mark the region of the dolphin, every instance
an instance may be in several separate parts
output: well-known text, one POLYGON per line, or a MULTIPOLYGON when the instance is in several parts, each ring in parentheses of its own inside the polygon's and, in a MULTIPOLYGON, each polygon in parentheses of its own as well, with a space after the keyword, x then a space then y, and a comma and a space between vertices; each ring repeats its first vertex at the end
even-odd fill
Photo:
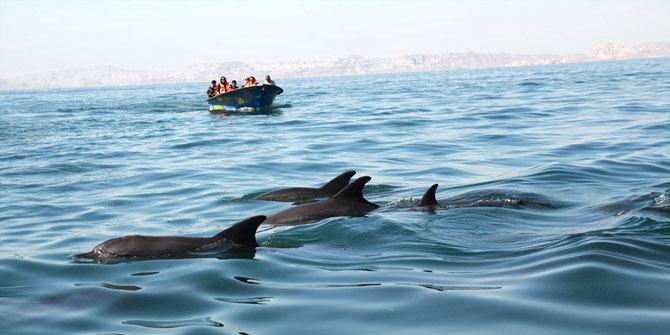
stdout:
POLYGON ((424 194, 420 202, 419 207, 440 207, 440 206, 436 199, 435 194, 438 184, 433 184, 424 194))
POLYGON ((655 212, 661 214, 666 214, 670 215, 670 206, 665 206, 653 207, 649 206, 651 207, 645 207, 640 210, 645 211, 655 212))
POLYGON ((472 203, 464 203, 452 204, 445 206, 439 204, 436 199, 435 194, 438 184, 432 184, 424 194, 419 204, 422 209, 431 209, 442 208, 446 209, 470 207, 500 207, 523 206, 530 206, 554 209, 555 207, 549 204, 520 199, 494 200, 489 200, 479 201, 472 203))
POLYGON ((358 216, 379 208, 379 206, 370 202, 363 198, 362 191, 364 186, 372 178, 368 176, 364 176, 359 178, 352 182, 329 199, 321 202, 311 203, 296 206, 277 213, 268 217, 262 224, 284 225, 289 224, 312 222, 331 217, 340 216, 358 216))
POLYGON ((185 256, 190 252, 197 251, 211 247, 225 246, 230 251, 239 251, 252 250, 258 246, 255 236, 256 229, 267 217, 262 215, 251 217, 239 222, 232 226, 211 237, 200 238, 196 237, 168 236, 152 236, 132 235, 108 240, 96 246, 91 252, 75 255, 71 258, 88 258, 92 259, 104 257, 153 257, 176 258, 185 256))
POLYGON ((661 193, 656 192, 652 192, 647 194, 639 196, 634 196, 624 200, 602 205, 596 207, 597 210, 606 211, 614 213, 616 212, 615 216, 620 216, 628 213, 632 211, 637 211, 663 213, 670 213, 670 206, 666 205, 665 206, 658 204, 659 205, 645 206, 652 202, 656 202, 657 197, 661 196, 661 193))
POLYGON ((293 201, 299 199, 322 198, 328 198, 332 196, 348 185, 351 178, 356 172, 354 171, 347 171, 334 178, 320 188, 312 188, 298 187, 282 189, 262 194, 253 199, 258 200, 287 201, 293 201))

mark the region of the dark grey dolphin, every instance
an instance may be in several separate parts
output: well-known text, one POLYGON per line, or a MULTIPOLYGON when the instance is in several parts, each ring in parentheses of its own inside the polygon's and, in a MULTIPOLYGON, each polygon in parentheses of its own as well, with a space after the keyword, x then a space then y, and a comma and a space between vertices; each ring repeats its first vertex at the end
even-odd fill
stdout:
POLYGON ((251 250, 258 246, 255 238, 256 228, 265 220, 267 216, 254 216, 239 222, 227 229, 211 237, 200 238, 194 237, 168 236, 152 236, 132 235, 108 240, 98 245, 90 252, 72 256, 72 258, 79 258, 120 257, 159 257, 174 258, 184 256, 190 252, 197 251, 208 246, 225 246, 233 250, 251 250))
POLYGON ((627 199, 595 207, 598 210, 616 213, 615 216, 620 216, 628 213, 632 211, 654 212, 662 214, 665 213, 670 215, 670 206, 666 205, 664 206, 659 204, 648 206, 650 202, 655 204, 655 199, 661 195, 661 193, 653 192, 639 196, 634 196, 627 199))
POLYGON ((519 199, 495 200, 478 201, 473 203, 465 203, 451 204, 444 206, 439 204, 436 199, 435 194, 438 184, 433 184, 424 194, 420 202, 419 207, 426 209, 431 209, 442 208, 447 209, 469 207, 500 207, 523 206, 528 206, 548 208, 554 209, 555 207, 549 204, 519 199))
POLYGON ((644 211, 655 212, 661 214, 665 214, 670 215, 670 206, 660 206, 658 207, 645 207, 640 210, 644 211))
POLYGON ((312 222, 331 217, 342 216, 353 216, 362 215, 380 207, 370 202, 363 198, 362 191, 364 186, 372 178, 368 176, 358 178, 329 199, 321 202, 305 204, 290 208, 270 216, 262 224, 272 224, 277 225, 303 223, 312 222))
POLYGON ((424 194, 419 205, 419 207, 440 207, 440 206, 436 199, 435 194, 438 184, 433 184, 424 194))
POLYGON ((262 194, 254 198, 256 200, 291 201, 302 199, 319 198, 329 198, 341 190, 348 185, 351 178, 356 172, 354 171, 347 171, 334 178, 320 188, 312 188, 298 187, 282 189, 262 194))

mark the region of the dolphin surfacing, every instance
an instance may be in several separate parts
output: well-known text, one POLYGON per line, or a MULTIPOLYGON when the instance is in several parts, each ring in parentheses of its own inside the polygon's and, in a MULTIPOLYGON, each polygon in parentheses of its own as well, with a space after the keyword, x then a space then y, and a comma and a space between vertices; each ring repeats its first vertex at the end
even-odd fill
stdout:
POLYGON ((203 247, 219 244, 229 246, 231 250, 252 250, 259 245, 255 238, 256 229, 265 220, 267 216, 254 216, 239 222, 232 226, 211 237, 200 238, 196 237, 168 236, 154 236, 132 235, 108 240, 96 246, 91 252, 75 255, 71 258, 88 258, 93 259, 103 257, 159 257, 172 258, 184 256, 190 252, 197 251, 203 247))
POLYGON ((362 192, 364 186, 372 178, 368 176, 358 178, 329 199, 321 202, 304 204, 287 209, 270 216, 262 224, 280 225, 305 223, 312 222, 331 217, 342 216, 354 216, 363 215, 380 207, 379 206, 364 199, 362 192))
POLYGON ((473 207, 519 207, 523 206, 532 207, 538 207, 552 209, 556 209, 551 204, 520 199, 487 200, 478 201, 470 203, 457 203, 444 206, 439 203, 436 199, 435 193, 438 186, 438 184, 434 184, 427 189, 420 202, 419 207, 423 209, 431 210, 436 209, 447 209, 473 207))
POLYGON ((287 201, 291 201, 303 199, 324 198, 328 198, 334 195, 348 185, 351 178, 356 172, 354 171, 346 171, 331 180, 320 188, 315 188, 297 187, 282 189, 262 194, 254 198, 256 200, 287 201))
POLYGON ((440 206, 436 199, 435 194, 438 184, 433 184, 424 194, 419 205, 421 207, 438 207, 440 206))

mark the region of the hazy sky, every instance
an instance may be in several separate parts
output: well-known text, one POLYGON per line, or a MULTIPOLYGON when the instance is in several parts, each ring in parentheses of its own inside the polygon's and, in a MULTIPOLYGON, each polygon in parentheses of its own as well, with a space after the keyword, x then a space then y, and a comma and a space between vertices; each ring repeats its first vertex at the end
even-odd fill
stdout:
POLYGON ((180 66, 206 62, 243 61, 248 63, 273 61, 330 60, 351 55, 370 57, 393 57, 412 54, 470 51, 480 52, 539 53, 568 54, 587 51, 605 42, 627 45, 649 42, 670 42, 670 0, 648 1, 565 1, 544 0, 528 1, 431 1, 417 0, 395 1, 305 1, 269 0, 203 1, 24 1, 0 0, 0 78, 46 71, 108 65, 131 69, 168 69, 180 66))

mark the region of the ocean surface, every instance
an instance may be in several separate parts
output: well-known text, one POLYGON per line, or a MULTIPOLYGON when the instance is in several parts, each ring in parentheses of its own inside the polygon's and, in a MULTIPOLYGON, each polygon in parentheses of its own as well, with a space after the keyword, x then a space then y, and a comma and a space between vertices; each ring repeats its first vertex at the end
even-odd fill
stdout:
POLYGON ((670 319, 670 59, 659 59, 423 73, 276 80, 285 91, 269 109, 211 114, 204 99, 208 83, 156 86, 0 92, 0 328, 3 334, 641 334, 668 334, 670 319), (111 259, 93 262, 71 259, 70 255, 86 252, 107 239, 133 234, 210 236, 252 215, 270 215, 294 205, 290 203, 251 200, 263 192, 291 186, 318 187, 347 169, 372 178, 365 189, 365 198, 382 207, 364 216, 329 218, 313 224, 259 228, 256 237, 260 245, 253 254, 206 254, 184 259, 111 259), (416 207, 426 189, 437 182, 437 198, 448 209, 420 210, 416 207))

